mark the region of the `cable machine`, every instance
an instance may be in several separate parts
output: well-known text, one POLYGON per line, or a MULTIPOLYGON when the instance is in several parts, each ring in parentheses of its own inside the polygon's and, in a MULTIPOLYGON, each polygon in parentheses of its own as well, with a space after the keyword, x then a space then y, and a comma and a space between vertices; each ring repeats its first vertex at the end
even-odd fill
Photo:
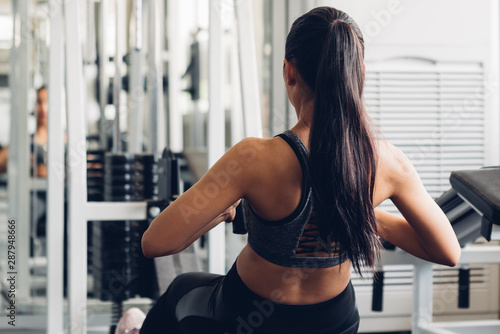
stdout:
MULTIPOLYGON (((100 172, 88 167, 85 122, 85 92, 82 50, 80 46, 82 32, 79 24, 80 8, 78 2, 66 7, 59 3, 51 7, 51 34, 49 87, 50 129, 62 129, 62 110, 63 72, 66 76, 66 90, 68 142, 67 148, 66 177, 68 184, 68 276, 69 333, 87 333, 87 222, 93 221, 93 227, 100 226, 100 237, 116 224, 134 225, 133 222, 152 220, 179 192, 179 187, 170 181, 179 173, 178 161, 167 150, 159 157, 160 150, 165 146, 165 120, 161 115, 163 111, 163 88, 161 32, 163 8, 158 0, 133 0, 132 4, 133 38, 129 60, 130 64, 128 82, 120 76, 120 64, 123 56, 120 52, 121 45, 117 44, 114 57, 115 72, 113 87, 115 110, 112 153, 105 153, 91 162, 95 168, 100 162, 104 166, 100 171, 104 177, 104 201, 89 201, 90 189, 97 184, 88 171, 100 172), (150 38, 148 48, 148 65, 153 74, 153 85, 147 89, 151 117, 150 132, 151 136, 150 155, 142 154, 141 104, 130 105, 130 143, 127 154, 121 145, 120 122, 120 87, 124 82, 128 85, 130 98, 142 91, 142 18, 146 9, 150 16, 150 38), (147 185, 143 182, 152 171, 162 168, 169 170, 155 183, 147 185), (71 37, 64 41, 60 34, 61 30, 71 37), (144 194, 147 187, 152 191, 148 199, 144 194), (164 193, 154 193, 159 189, 169 189, 164 193), (128 177, 129 183, 121 182, 128 177), (155 199, 164 199, 161 204, 155 199)), ((63 332, 63 301, 62 284, 63 260, 62 256, 63 222, 64 166, 64 145, 62 130, 49 133, 49 166, 56 166, 60 168, 49 168, 48 183, 48 219, 52 221, 48 233, 48 320, 47 333, 63 332)), ((234 8, 238 22, 238 49, 245 136, 262 136, 255 50, 253 31, 251 1, 234 1, 234 8)), ((222 102, 222 55, 221 0, 211 0, 210 4, 209 57, 210 108, 208 122, 208 168, 225 152, 224 135, 225 113, 222 102)), ((104 116, 108 95, 109 80, 106 73, 109 61, 106 51, 105 24, 106 11, 111 7, 108 0, 101 0, 98 13, 100 38, 98 39, 99 101, 101 112, 99 145, 103 152, 108 151, 107 126, 104 116)), ((219 273, 225 273, 224 262, 219 260, 225 257, 225 229, 219 228, 209 232, 209 271, 219 273)), ((178 86, 169 87, 171 115, 179 88, 179 78, 175 77, 178 86)), ((115 306, 113 323, 120 316, 121 302, 128 297, 126 293, 113 301, 115 306)), ((168 14, 174 23, 178 7, 172 1, 167 1, 168 14)), ((171 46, 169 55, 171 76, 175 76, 172 66, 179 57, 171 46)), ((98 245, 93 245, 92 260, 100 259, 101 263, 107 252, 97 253, 98 245)), ((180 147, 173 133, 180 133, 173 130, 169 137, 174 146, 180 147)), ((180 121, 172 117, 170 130, 180 121)), ((119 1, 115 1, 115 11, 119 13, 119 1)), ((169 36, 175 33, 169 25, 169 36)), ((117 18, 117 42, 119 29, 117 18)), ((140 252, 140 248, 132 251, 140 252)))

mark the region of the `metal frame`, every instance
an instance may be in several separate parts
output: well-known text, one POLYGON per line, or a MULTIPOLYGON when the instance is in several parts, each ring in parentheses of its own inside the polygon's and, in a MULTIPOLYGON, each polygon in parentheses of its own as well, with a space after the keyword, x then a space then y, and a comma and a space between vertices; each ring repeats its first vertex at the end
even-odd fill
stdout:
POLYGON ((121 111, 120 94, 121 96, 122 82, 121 70, 122 64, 122 58, 120 38, 121 18, 121 5, 122 1, 118 0, 115 0, 115 48, 114 63, 115 69, 113 85, 113 101, 115 108, 115 117, 113 127, 113 140, 112 153, 118 153, 122 152, 121 137, 120 125, 121 111))
MULTIPOLYGON (((241 95, 243 103, 244 136, 262 137, 262 128, 261 111, 257 72, 257 63, 252 11, 252 4, 250 0, 234 0, 234 8, 238 26, 238 52, 241 95)), ((209 169, 225 152, 225 131, 219 131, 225 128, 225 113, 222 94, 223 90, 223 61, 222 48, 223 32, 221 16, 221 10, 222 4, 220 0, 211 0, 209 6, 209 88, 208 141, 207 145, 209 169)), ((225 274, 225 261, 220 261, 225 258, 225 229, 222 224, 209 231, 208 256, 209 272, 225 274)))
POLYGON ((182 57, 181 48, 176 47, 179 43, 179 38, 177 29, 179 20, 179 1, 167 1, 167 12, 168 18, 167 22, 168 26, 167 32, 168 36, 168 53, 169 57, 168 66, 168 111, 169 117, 168 121, 169 129, 169 136, 168 145, 173 152, 179 152, 183 150, 183 116, 179 109, 181 102, 182 89, 181 78, 183 74, 182 67, 180 65, 182 57))
POLYGON ((262 137, 262 128, 260 96, 258 81, 258 77, 257 60, 253 21, 252 4, 250 0, 234 0, 235 13, 238 24, 238 45, 240 65, 242 95, 245 136, 249 136, 262 137))
MULTIPOLYGON (((222 92, 223 92, 222 73, 223 68, 222 45, 223 32, 221 18, 221 0, 210 0, 209 5, 209 72, 208 81, 210 89, 209 94, 208 133, 207 139, 208 169, 225 153, 225 131, 220 130, 225 128, 225 115, 222 92)), ((225 226, 220 224, 208 233, 208 268, 210 272, 221 274, 225 274, 225 226)))
POLYGON ((99 86, 100 92, 99 97, 100 109, 99 132, 100 147, 106 151, 108 147, 107 136, 107 127, 105 115, 105 108, 107 103, 109 83, 109 79, 106 73, 109 61, 107 47, 106 34, 107 30, 106 26, 108 9, 108 0, 101 0, 99 10, 99 32, 100 36, 99 41, 99 86))
POLYGON ((142 61, 143 13, 142 0, 134 0, 132 4, 133 8, 131 17, 133 30, 133 39, 131 47, 130 45, 129 90, 129 140, 128 151, 134 153, 140 153, 143 151, 144 133, 144 87, 142 61))
MULTIPOLYGON (((479 332, 487 334, 500 332, 500 320, 453 321, 447 322, 433 322, 432 318, 433 314, 433 309, 432 288, 433 278, 432 263, 421 260, 415 258, 414 265, 413 313, 412 326, 412 334, 463 334, 467 333, 474 334, 479 332)), ((462 255, 459 264, 496 264, 500 263, 500 246, 467 246, 462 251, 462 255)))
POLYGON ((79 22, 79 2, 75 2, 64 7, 65 12, 64 18, 66 35, 72 37, 66 39, 65 49, 66 53, 66 79, 68 138, 68 168, 67 172, 68 188, 68 291, 70 327, 70 333, 87 333, 86 323, 87 311, 86 305, 87 281, 86 265, 87 261, 87 226, 84 216, 87 197, 86 180, 86 146, 85 129, 84 88, 82 54, 80 40, 80 26, 74 22, 79 22))
MULTIPOLYGON (((399 249, 392 251, 382 252, 379 265, 394 265, 409 264, 414 266, 413 295, 412 334, 474 334, 479 332, 478 328, 481 328, 481 332, 487 334, 500 332, 500 320, 451 321, 447 321, 433 322, 433 263, 419 259, 399 249)), ((500 246, 487 245, 483 246, 470 245, 462 249, 462 254, 458 265, 479 264, 496 264, 500 263, 500 246)))
POLYGON ((149 126, 150 132, 150 141, 151 145, 149 149, 151 153, 158 153, 160 149, 164 148, 166 143, 165 138, 165 122, 163 92, 162 46, 161 37, 162 35, 161 22, 163 15, 163 6, 159 0, 149 0, 149 11, 150 28, 149 37, 150 35, 148 50, 148 80, 148 85, 150 116, 150 121, 149 126))
POLYGON ((287 129, 287 116, 288 100, 283 80, 283 67, 282 67, 285 51, 285 42, 288 27, 286 15, 282 15, 286 12, 286 0, 272 0, 272 23, 273 27, 272 32, 272 91, 271 100, 272 105, 270 123, 270 134, 273 135, 283 132, 287 129))
POLYGON ((64 333, 64 327, 63 320, 64 316, 63 303, 64 299, 62 290, 64 269, 63 262, 64 224, 64 146, 63 117, 63 102, 61 93, 64 87, 64 37, 62 33, 63 29, 63 12, 62 3, 54 2, 50 7, 51 22, 50 27, 49 70, 49 99, 48 130, 47 201, 47 221, 52 222, 47 227, 47 258, 51 260, 47 262, 47 334, 64 333))
POLYGON ((486 138, 490 138, 486 142, 486 148, 488 151, 486 164, 493 165, 500 164, 500 150, 496 144, 500 142, 500 115, 497 111, 500 106, 500 88, 498 84, 500 77, 500 66, 499 62, 500 56, 500 5, 498 1, 490 0, 491 5, 490 18, 492 27, 490 30, 490 42, 491 44, 490 59, 488 66, 489 79, 495 89, 492 90, 490 98, 486 100, 489 105, 490 110, 496 111, 494 112, 487 113, 485 126, 486 138))
POLYGON ((28 130, 27 123, 28 119, 30 82, 30 46, 31 42, 29 1, 13 1, 13 45, 11 51, 11 102, 11 129, 17 129, 10 132, 10 137, 8 167, 8 177, 9 219, 16 220, 16 256, 17 302, 22 305, 30 299, 30 276, 28 264, 29 254, 29 245, 30 211, 23 206, 29 205, 30 178, 28 130))
MULTIPOLYGON (((71 6, 65 6, 65 26, 67 35, 74 37, 66 39, 66 77, 68 137, 68 169, 67 173, 68 185, 68 247, 69 259, 68 264, 69 278, 68 297, 69 301, 70 325, 69 332, 73 334, 87 333, 87 221, 94 220, 146 219, 146 203, 109 203, 105 202, 87 203, 85 126, 84 125, 85 113, 83 106, 83 83, 82 52, 79 46, 80 36, 79 26, 75 24, 79 16, 78 1, 71 6)), ((49 320, 58 316, 52 309, 48 309, 49 320)), ((54 305, 61 307, 60 300, 53 300, 54 305)), ((55 254, 52 252, 47 262, 52 261, 55 254)))
MULTIPOLYGON (((235 47, 231 47, 230 50, 230 61, 229 59, 232 86, 231 113, 231 146, 243 139, 245 136, 243 109, 243 105, 241 83, 241 74, 239 70, 239 60, 238 49, 235 47)), ((231 28, 231 38, 236 41, 238 37, 237 24, 235 21, 231 28)))

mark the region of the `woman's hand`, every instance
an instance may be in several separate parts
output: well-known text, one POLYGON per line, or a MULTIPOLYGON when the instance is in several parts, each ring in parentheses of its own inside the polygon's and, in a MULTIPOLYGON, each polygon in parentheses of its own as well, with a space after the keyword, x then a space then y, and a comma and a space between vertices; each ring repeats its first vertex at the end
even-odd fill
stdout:
POLYGON ((261 181, 260 167, 263 163, 261 159, 266 157, 257 153, 266 147, 262 144, 263 139, 255 138, 246 138, 234 146, 215 163, 204 176, 164 210, 154 219, 142 237, 142 249, 145 256, 150 258, 178 253, 190 245, 198 238, 209 231, 223 221, 231 222, 235 219, 236 208, 241 198, 245 197, 247 190, 256 187, 261 181))
POLYGON ((240 199, 232 205, 220 215, 222 216, 224 222, 230 223, 234 221, 236 214, 236 209, 239 204, 240 204, 241 200, 242 199, 240 199))

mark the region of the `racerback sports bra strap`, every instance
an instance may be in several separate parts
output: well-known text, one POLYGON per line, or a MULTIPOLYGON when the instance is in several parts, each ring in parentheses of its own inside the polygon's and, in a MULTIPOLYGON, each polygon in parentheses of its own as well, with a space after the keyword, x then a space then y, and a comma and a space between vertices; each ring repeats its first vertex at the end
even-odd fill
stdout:
POLYGON ((255 252, 268 261, 282 266, 302 268, 321 268, 332 267, 340 264, 340 257, 336 254, 326 252, 319 241, 319 232, 317 227, 313 209, 312 191, 309 184, 308 169, 308 152, 298 135, 289 129, 278 136, 288 143, 295 153, 300 163, 302 169, 303 179, 301 198, 298 206, 290 216, 277 221, 269 221, 262 218, 255 213, 247 200, 243 204, 248 234, 248 242, 255 252))

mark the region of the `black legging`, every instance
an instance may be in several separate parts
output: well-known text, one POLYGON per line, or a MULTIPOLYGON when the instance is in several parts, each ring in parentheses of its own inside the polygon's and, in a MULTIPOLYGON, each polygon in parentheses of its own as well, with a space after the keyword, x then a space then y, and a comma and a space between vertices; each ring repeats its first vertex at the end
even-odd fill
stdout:
POLYGON ((187 273, 178 276, 149 312, 141 329, 140 334, 277 334, 283 333, 290 334, 296 333, 321 334, 352 334, 357 333, 359 322, 359 316, 355 303, 354 291, 351 282, 341 294, 327 301, 315 304, 303 305, 291 305, 274 303, 255 294, 240 280, 235 263, 226 276, 204 273, 187 273))

